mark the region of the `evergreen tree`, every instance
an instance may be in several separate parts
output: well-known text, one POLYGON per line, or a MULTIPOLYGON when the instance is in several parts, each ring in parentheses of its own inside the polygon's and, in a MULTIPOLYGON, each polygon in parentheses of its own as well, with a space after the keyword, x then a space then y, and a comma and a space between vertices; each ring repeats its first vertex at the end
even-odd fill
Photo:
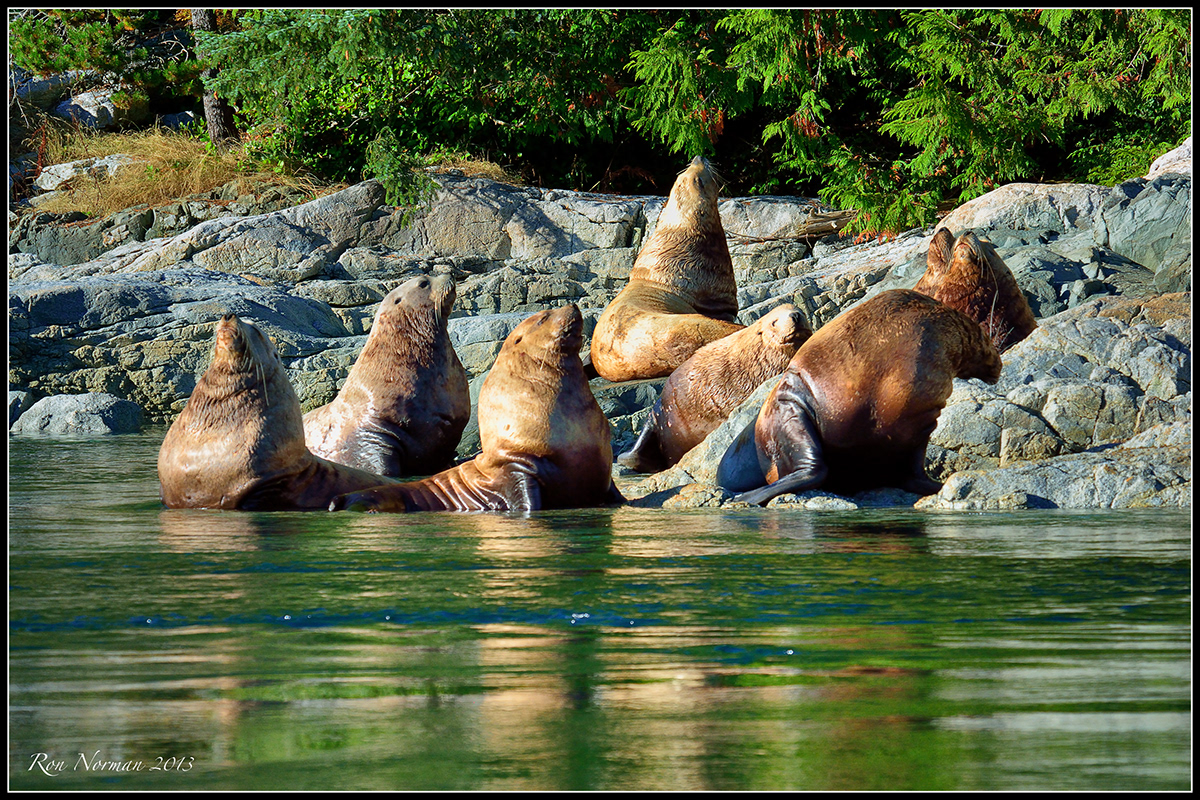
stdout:
POLYGON ((117 85, 121 88, 112 98, 117 105, 130 107, 181 103, 200 96, 199 65, 186 48, 180 47, 171 33, 187 26, 179 12, 155 9, 118 9, 30 10, 10 18, 9 38, 12 63, 35 74, 42 75, 75 71, 90 74, 91 78, 78 77, 77 84, 89 80, 97 84, 117 85))
MULTIPOLYGON (((1191 11, 1184 9, 898 10, 876 9, 523 10, 336 9, 272 9, 238 12, 236 29, 217 33, 195 30, 196 45, 205 56, 205 87, 238 109, 251 153, 285 168, 308 169, 338 181, 377 176, 394 204, 420 195, 416 165, 439 151, 465 151, 520 170, 532 183, 581 189, 613 185, 623 171, 640 191, 663 191, 680 165, 699 153, 713 156, 726 180, 726 194, 776 192, 817 195, 833 206, 859 211, 852 228, 862 232, 893 232, 930 224, 945 204, 963 202, 1006 182, 1084 180, 1111 183, 1136 174, 1191 131, 1191 11)), ((13 62, 38 72, 91 66, 142 86, 169 85, 200 95, 195 58, 158 63, 137 48, 153 26, 179 22, 181 12, 80 10, 39 12, 12 22, 13 62)))
MULTIPOLYGON (((207 129, 212 142, 219 145, 232 140, 237 140, 239 135, 231 106, 216 94, 211 88, 206 86, 202 96, 207 129)), ((217 33, 217 28, 215 11, 207 9, 191 9, 192 26, 195 31, 203 31, 207 33, 217 33)), ((211 67, 204 70, 201 75, 204 82, 209 83, 215 78, 217 71, 211 67)))

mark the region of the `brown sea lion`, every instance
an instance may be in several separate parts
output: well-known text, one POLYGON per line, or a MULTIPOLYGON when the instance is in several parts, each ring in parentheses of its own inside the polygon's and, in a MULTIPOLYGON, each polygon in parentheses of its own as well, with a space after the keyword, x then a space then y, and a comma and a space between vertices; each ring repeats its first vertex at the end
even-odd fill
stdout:
POLYGON ((457 445, 470 416, 470 399, 466 372, 453 348, 447 330, 448 317, 455 299, 455 285, 450 275, 412 278, 390 292, 381 302, 365 345, 335 400, 303 415, 306 444, 313 455, 385 476, 429 475, 453 464, 457 445))
POLYGON ((582 342, 583 319, 579 309, 574 304, 539 312, 520 323, 508 336, 477 397, 482 452, 474 459, 424 479, 350 493, 334 499, 329 510, 392 511, 441 510, 462 511, 573 508, 595 506, 624 500, 611 480, 611 429, 588 385, 579 352, 582 342))
POLYGON ((927 257, 927 269, 914 288, 962 312, 978 322, 988 334, 1001 352, 1028 336, 1036 327, 1036 321, 1027 299, 1019 287, 1011 271, 1000 257, 991 243, 980 239, 972 232, 966 231, 956 239, 948 229, 942 227, 934 235, 927 257))
POLYGON ((597 323, 591 342, 591 362, 599 375, 613 382, 667 376, 703 345, 743 328, 735 321, 738 308, 734 272, 718 210, 718 180, 707 161, 697 156, 676 180, 653 233, 638 254, 626 286, 605 309, 597 323))
POLYGON ((184 408, 167 433, 159 452, 158 469, 162 502, 170 508, 206 508, 252 510, 290 510, 325 509, 335 495, 388 482, 387 478, 315 457, 305 447, 301 407, 272 342, 255 327, 228 313, 216 326, 213 359, 184 408))
POLYGON ((634 447, 617 458, 619 463, 638 472, 656 472, 670 467, 720 425, 749 394, 766 379, 784 371, 799 346, 813 334, 800 312, 792 304, 782 304, 749 326, 703 346, 669 376, 634 447))
POLYGON ((912 290, 889 290, 849 309, 816 332, 796 353, 775 390, 767 398, 753 426, 747 426, 726 452, 718 469, 718 484, 739 494, 735 498, 760 505, 780 494, 818 488, 845 494, 889 485, 926 496, 941 487, 925 474, 924 460, 927 444, 952 388, 953 378, 978 378, 993 384, 1000 378, 1001 361, 998 349, 976 321, 936 300, 912 290))

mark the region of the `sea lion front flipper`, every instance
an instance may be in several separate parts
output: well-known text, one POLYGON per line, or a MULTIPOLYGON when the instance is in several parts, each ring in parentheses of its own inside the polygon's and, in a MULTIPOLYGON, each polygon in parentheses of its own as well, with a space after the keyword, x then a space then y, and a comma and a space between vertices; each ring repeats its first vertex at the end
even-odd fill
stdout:
POLYGON ((757 505, 761 505, 779 495, 791 492, 797 492, 820 485, 824 480, 827 474, 827 469, 823 462, 816 461, 810 467, 793 472, 774 482, 758 489, 733 496, 734 500, 757 505))
POLYGON ((537 476, 539 471, 554 470, 553 464, 543 464, 544 460, 538 457, 525 457, 507 462, 492 479, 490 489, 502 498, 508 508, 498 510, 529 511, 539 510, 543 507, 541 486, 537 476))
POLYGON ((763 486, 767 481, 759 462, 755 437, 756 417, 735 437, 718 464, 717 479, 718 485, 732 492, 741 492, 763 486))
POLYGON ((661 397, 656 400, 639 436, 632 448, 617 457, 617 463, 639 473, 656 473, 666 469, 668 465, 666 457, 662 450, 659 429, 659 423, 662 407, 661 397))
POLYGON ((294 509, 295 478, 293 474, 287 473, 270 478, 259 483, 250 490, 246 492, 237 505, 238 510, 249 511, 274 511, 294 509))
POLYGON ((758 448, 761 470, 764 462, 770 465, 768 472, 781 475, 777 480, 761 488, 735 495, 736 500, 760 505, 781 494, 800 491, 822 485, 828 473, 818 432, 807 391, 798 391, 780 395, 776 413, 777 418, 770 436, 764 438, 765 447, 758 448))

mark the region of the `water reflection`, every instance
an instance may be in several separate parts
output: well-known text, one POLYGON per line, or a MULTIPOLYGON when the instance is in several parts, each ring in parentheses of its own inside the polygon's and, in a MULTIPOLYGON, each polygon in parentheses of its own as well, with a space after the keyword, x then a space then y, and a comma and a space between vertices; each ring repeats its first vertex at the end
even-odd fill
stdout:
POLYGON ((811 547, 813 552, 871 552, 920 554, 929 552, 924 515, 904 514, 891 516, 868 512, 868 516, 792 510, 779 510, 765 513, 758 528, 766 537, 803 542, 811 547))
POLYGON ((294 538, 312 531, 312 521, 304 519, 297 513, 270 514, 251 512, 228 513, 223 511, 188 509, 164 509, 159 510, 158 519, 159 538, 164 547, 178 553, 231 551, 244 552, 291 549, 298 545, 294 538))
POLYGON ((159 438, 86 445, 15 446, 10 491, 10 777, 15 788, 586 790, 1187 788, 1190 772, 1190 529, 1186 514, 932 514, 886 509, 841 513, 786 509, 663 511, 632 508, 570 512, 384 515, 171 511, 160 507, 153 467, 159 438), (112 758, 194 755, 190 773, 102 777, 76 773, 41 782, 27 770, 26 753, 96 751, 112 758))

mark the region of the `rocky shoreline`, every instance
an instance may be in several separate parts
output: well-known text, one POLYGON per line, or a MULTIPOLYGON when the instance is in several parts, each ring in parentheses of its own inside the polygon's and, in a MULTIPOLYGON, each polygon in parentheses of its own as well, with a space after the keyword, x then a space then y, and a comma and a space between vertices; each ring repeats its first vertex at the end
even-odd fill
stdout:
MULTIPOLYGON (((385 293, 419 272, 452 274, 459 292, 449 331, 476 394, 507 333, 531 312, 569 302, 581 306, 588 336, 602 310, 623 286, 641 243, 652 230, 665 197, 603 195, 507 186, 485 179, 443 173, 434 202, 406 224, 372 180, 301 205, 285 195, 235 186, 158 209, 136 207, 104 220, 73 219, 29 209, 9 215, 9 433, 119 431, 176 417, 208 363, 213 323, 226 311, 252 322, 273 337, 306 411, 332 400, 364 342, 375 310, 385 293)), ((958 380, 929 446, 928 472, 946 486, 926 499, 890 490, 846 498, 819 492, 779 497, 772 504, 817 509, 885 505, 966 509, 1191 506, 1191 163, 1190 140, 1158 161, 1148 175, 1115 186, 1011 184, 964 205, 938 223, 956 232, 969 228, 992 240, 1029 300, 1040 327, 1004 355, 1004 370, 997 386, 958 380)), ((814 330, 866 296, 917 283, 934 229, 913 230, 887 242, 856 242, 835 232, 847 216, 804 197, 725 198, 720 207, 737 276, 740 322, 750 323, 783 301, 796 304, 814 330)), ((735 504, 711 481, 723 446, 758 409, 772 378, 723 426, 670 470, 647 478, 614 466, 616 483, 635 505, 685 507, 735 504)), ((629 447, 665 379, 615 384, 595 378, 592 389, 613 427, 615 453, 629 447)), ((478 450, 478 431, 470 424, 458 451, 465 458, 478 450)))

